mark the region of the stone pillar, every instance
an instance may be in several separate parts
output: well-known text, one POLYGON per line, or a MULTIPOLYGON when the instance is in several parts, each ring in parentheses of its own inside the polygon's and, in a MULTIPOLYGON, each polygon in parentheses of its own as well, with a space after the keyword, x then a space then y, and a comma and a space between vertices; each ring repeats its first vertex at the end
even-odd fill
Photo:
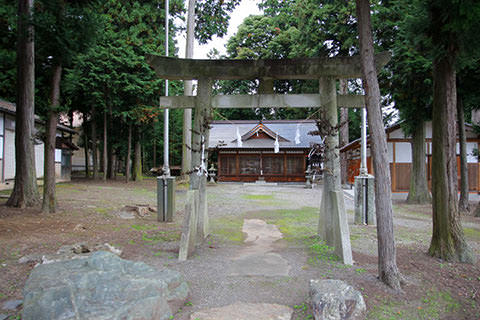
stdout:
POLYGON ((355 224, 376 225, 375 197, 374 184, 375 183, 374 176, 367 174, 355 177, 354 188, 355 224))
POLYGON ((205 157, 205 162, 207 162, 208 151, 207 153, 209 133, 208 122, 211 117, 212 83, 212 79, 198 79, 198 85, 197 94, 195 102, 195 113, 193 130, 192 149, 192 165, 193 171, 190 175, 190 189, 199 191, 199 196, 197 232, 197 239, 201 242, 208 234, 208 213, 206 189, 206 174, 198 175, 198 169, 200 168, 202 155, 202 147, 204 147, 205 157))
POLYGON ((324 108, 323 115, 330 125, 330 134, 325 137, 325 144, 324 181, 320 212, 318 231, 319 235, 326 243, 326 244, 335 248, 335 253, 341 260, 345 264, 352 265, 353 263, 348 224, 344 204, 343 191, 341 187, 341 175, 339 149, 339 137, 337 127, 338 123, 336 85, 335 78, 323 77, 319 79, 322 108, 324 108))
POLYGON ((258 91, 259 94, 274 94, 274 80, 272 79, 260 79, 260 81, 258 91))

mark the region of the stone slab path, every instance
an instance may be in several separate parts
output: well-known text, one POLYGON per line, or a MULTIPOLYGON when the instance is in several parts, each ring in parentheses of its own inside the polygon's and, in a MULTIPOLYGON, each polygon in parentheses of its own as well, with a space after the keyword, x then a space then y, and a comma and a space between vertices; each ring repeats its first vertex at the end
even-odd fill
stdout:
POLYGON ((190 318, 192 320, 290 320, 294 311, 289 307, 276 304, 256 303, 236 303, 228 306, 217 308, 206 309, 193 313, 190 318))
POLYGON ((236 256, 232 258, 232 265, 229 274, 231 276, 288 276, 291 268, 287 260, 283 258, 280 254, 273 252, 273 243, 283 237, 282 234, 275 225, 268 224, 264 221, 259 219, 245 219, 242 230, 247 236, 244 242, 247 246, 240 250, 236 256))

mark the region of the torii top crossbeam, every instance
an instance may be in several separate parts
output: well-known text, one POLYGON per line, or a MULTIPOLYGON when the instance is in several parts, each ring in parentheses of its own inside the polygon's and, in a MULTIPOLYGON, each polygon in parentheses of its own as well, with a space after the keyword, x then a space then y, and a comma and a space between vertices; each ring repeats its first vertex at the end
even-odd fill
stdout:
MULTIPOLYGON (((191 80, 205 78, 217 80, 238 80, 261 79, 294 79, 298 80, 315 79, 319 79, 319 77, 350 78, 358 78, 362 77, 360 56, 350 57, 316 58, 281 59, 235 60, 209 60, 183 59, 151 55, 147 55, 147 61, 154 69, 158 77, 171 80, 191 80)), ((378 71, 390 60, 390 52, 384 52, 375 55, 376 65, 378 71)))

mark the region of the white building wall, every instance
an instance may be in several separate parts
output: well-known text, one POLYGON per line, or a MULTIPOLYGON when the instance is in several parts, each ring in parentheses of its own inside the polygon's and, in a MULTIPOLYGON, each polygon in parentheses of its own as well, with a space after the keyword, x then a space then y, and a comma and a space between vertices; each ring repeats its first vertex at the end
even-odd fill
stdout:
POLYGON ((395 159, 397 163, 408 163, 412 162, 412 158, 411 145, 409 142, 396 142, 395 145, 395 159))
POLYGON ((34 146, 35 154, 35 158, 36 174, 37 178, 42 178, 44 174, 44 143, 37 145, 34 146))
POLYGON ((478 144, 475 142, 467 142, 467 162, 470 163, 477 163, 478 161, 476 156, 474 156, 474 150, 477 150, 478 152, 478 144))
MULTIPOLYGON (((6 126, 5 131, 5 152, 4 156, 5 166, 5 180, 14 179, 15 175, 15 132, 6 126)), ((7 125, 8 121, 14 118, 8 115, 7 114, 5 121, 5 125, 7 125)))
POLYGON ((388 153, 389 163, 393 163, 393 143, 389 142, 387 144, 387 149, 388 153))

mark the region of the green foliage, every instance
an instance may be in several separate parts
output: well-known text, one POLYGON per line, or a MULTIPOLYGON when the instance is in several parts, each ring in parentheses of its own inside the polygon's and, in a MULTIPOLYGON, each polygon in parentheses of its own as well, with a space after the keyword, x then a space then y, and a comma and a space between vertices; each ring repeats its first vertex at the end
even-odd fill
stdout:
POLYGON ((0 98, 10 101, 15 101, 16 83, 16 27, 17 29, 16 1, 4 0, 0 0, 0 81, 0 98))
POLYGON ((215 35, 222 38, 227 32, 230 16, 230 14, 240 2, 240 0, 197 0, 195 6, 196 15, 195 24, 195 37, 201 45, 207 43, 215 35))

